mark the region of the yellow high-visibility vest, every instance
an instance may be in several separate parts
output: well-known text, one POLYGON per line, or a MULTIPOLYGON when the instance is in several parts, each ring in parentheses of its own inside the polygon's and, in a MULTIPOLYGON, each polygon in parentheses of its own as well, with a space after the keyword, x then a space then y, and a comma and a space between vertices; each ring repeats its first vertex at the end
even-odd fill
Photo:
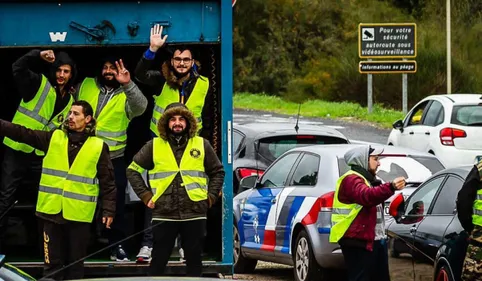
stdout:
POLYGON ((91 223, 93 220, 99 194, 99 185, 97 177, 97 166, 103 147, 103 142, 100 138, 94 137, 89 137, 78 153, 71 167, 69 167, 68 150, 68 137, 66 133, 61 130, 56 130, 53 134, 45 157, 43 161, 36 211, 47 214, 57 214, 62 212, 64 218, 71 221, 84 222, 91 223))
MULTIPOLYGON (((197 120, 198 130, 198 135, 202 128, 202 113, 205 101, 206 96, 209 88, 209 80, 203 76, 199 76, 197 80, 193 90, 185 104, 188 109, 192 112, 197 120)), ((164 112, 167 106, 172 103, 179 102, 179 90, 172 88, 165 82, 160 95, 154 97, 154 103, 155 101, 150 127, 151 131, 157 136, 159 136, 159 133, 157 129, 157 124, 160 118, 164 112)))
POLYGON ((78 99, 87 101, 92 107, 94 111, 94 117, 96 120, 96 135, 104 141, 109 147, 110 152, 116 151, 126 147, 127 139, 127 130, 130 121, 125 110, 126 102, 126 96, 124 92, 114 95, 107 103, 100 113, 96 112, 97 108, 100 89, 97 86, 94 78, 85 78, 80 88, 78 99))

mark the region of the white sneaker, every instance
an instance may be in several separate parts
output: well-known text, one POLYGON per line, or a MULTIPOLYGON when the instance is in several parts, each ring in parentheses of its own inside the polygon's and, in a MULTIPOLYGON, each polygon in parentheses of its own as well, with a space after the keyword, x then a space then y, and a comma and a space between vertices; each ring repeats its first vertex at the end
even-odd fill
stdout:
POLYGON ((184 250, 181 248, 179 248, 180 261, 183 262, 185 262, 184 255, 184 250))
POLYGON ((137 256, 137 262, 150 262, 152 258, 151 256, 152 250, 153 249, 146 246, 143 246, 140 250, 137 256))

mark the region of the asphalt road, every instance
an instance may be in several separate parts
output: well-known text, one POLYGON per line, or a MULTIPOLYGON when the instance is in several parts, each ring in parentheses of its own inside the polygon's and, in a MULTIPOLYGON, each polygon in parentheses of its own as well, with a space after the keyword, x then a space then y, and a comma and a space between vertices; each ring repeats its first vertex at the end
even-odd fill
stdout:
MULTIPOLYGON (((327 118, 309 118, 300 116, 299 125, 301 128, 303 124, 326 126, 328 126, 338 130, 351 140, 384 144, 386 144, 390 131, 389 129, 380 128, 371 124, 362 122, 356 122, 347 118, 342 120, 338 120, 327 118)), ((258 111, 235 109, 233 121, 235 123, 254 122, 267 123, 290 122, 295 126, 297 116, 284 115, 258 111)))
MULTIPOLYGON (((359 141, 386 144, 390 131, 389 129, 383 129, 368 123, 358 122, 348 119, 338 120, 326 118, 308 118, 301 116, 299 122, 300 128, 304 124, 328 126, 338 130, 353 141, 359 141)), ((420 280, 427 281, 432 280, 433 268, 430 264, 413 264, 410 255, 405 255, 398 258, 390 258, 390 273, 392 281, 420 280)), ((284 281, 293 280, 293 267, 282 265, 264 262, 259 262, 254 274, 236 274, 225 279, 252 280, 259 280, 284 281)), ((268 128, 270 123, 283 122, 291 122, 295 127, 296 121, 296 116, 282 115, 259 111, 243 110, 235 109, 233 123, 256 122, 266 123, 268 128)), ((338 281, 342 281, 347 280, 342 271, 332 275, 329 280, 338 281)))

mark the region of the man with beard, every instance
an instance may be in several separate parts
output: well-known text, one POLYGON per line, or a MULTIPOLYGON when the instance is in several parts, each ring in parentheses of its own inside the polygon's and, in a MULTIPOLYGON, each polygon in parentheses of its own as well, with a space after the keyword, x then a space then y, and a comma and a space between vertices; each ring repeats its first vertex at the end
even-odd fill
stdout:
MULTIPOLYGON (((345 153, 344 160, 352 168, 338 179, 333 202, 332 225, 329 239, 331 243, 340 243, 350 281, 389 281, 388 257, 383 214, 383 203, 394 194, 394 191, 403 189, 405 185, 405 178, 397 177, 391 182, 383 183, 375 177, 380 164, 378 159, 384 149, 361 146, 352 149, 345 153)), ((309 272, 310 277, 317 272, 309 272)))
MULTIPOLYGON (((102 69, 100 75, 96 78, 85 78, 81 84, 78 93, 78 99, 85 100, 90 103, 94 110, 94 117, 97 122, 96 131, 96 135, 104 141, 109 147, 111 159, 114 167, 117 192, 117 199, 116 216, 112 228, 109 232, 109 243, 115 243, 125 238, 125 229, 126 229, 124 216, 125 198, 127 182, 126 171, 127 166, 124 157, 127 138, 127 131, 130 120, 137 116, 142 115, 147 106, 147 100, 138 87, 131 79, 129 71, 124 66, 122 61, 112 57, 107 57, 102 62, 102 69)), ((110 256, 111 260, 122 261, 129 261, 128 257, 121 244, 112 249, 110 256)))
POLYGON ((206 230, 206 223, 207 211, 216 201, 223 184, 225 172, 222 164, 208 141, 196 135, 197 129, 197 121, 193 114, 182 103, 175 103, 167 106, 158 123, 158 130, 159 136, 148 142, 135 156, 127 171, 127 176, 136 194, 153 211, 153 224, 154 242, 150 267, 150 274, 154 276, 162 275, 171 254, 176 238, 180 234, 185 255, 188 276, 202 276, 202 257, 204 234, 206 230), (149 174, 149 186, 143 181, 142 174, 147 169, 149 174))
POLYGON ((38 189, 38 198, 36 206, 36 213, 43 225, 44 275, 59 280, 83 279, 84 274, 83 259, 86 255, 90 231, 90 224, 93 220, 99 195, 102 199, 103 223, 109 228, 115 212, 115 201, 116 195, 113 169, 109 154, 108 147, 101 139, 94 136, 95 128, 95 121, 91 107, 86 101, 76 101, 72 105, 67 118, 61 128, 50 131, 32 130, 0 119, 0 134, 16 141, 27 144, 46 153, 42 166, 42 172, 38 189))
MULTIPOLYGON (((55 53, 51 50, 32 50, 17 60, 12 66, 14 81, 22 98, 11 123, 22 125, 29 129, 49 131, 56 128, 62 123, 68 112, 73 101, 71 92, 76 73, 75 62, 64 52, 55 53), (46 62, 50 65, 50 73, 46 76, 40 72, 46 62)), ((35 189, 40 179, 42 155, 44 155, 44 151, 36 150, 30 145, 5 137, 3 142, 6 146, 2 165, 0 191, 0 218, 14 203, 16 190, 22 185, 28 188, 22 191, 23 196, 19 199, 30 201, 36 200, 37 193, 35 189)), ((0 223, 0 243, 5 230, 7 216, 4 216, 0 223)))
MULTIPOLYGON (((159 136, 157 129, 157 123, 168 104, 179 102, 186 105, 189 110, 192 111, 198 123, 198 135, 211 141, 212 135, 211 131, 213 120, 212 114, 213 110, 213 98, 209 88, 209 78, 199 75, 200 65, 198 61, 193 59, 192 51, 182 46, 175 48, 170 60, 163 63, 161 70, 151 70, 152 64, 155 58, 156 52, 164 46, 168 36, 162 36, 163 27, 158 24, 151 28, 150 45, 140 60, 135 70, 136 78, 141 82, 149 85, 154 88, 158 94, 154 96, 154 107, 150 127, 153 136, 159 136)), ((145 233, 138 256, 138 261, 149 261, 152 249, 152 233, 149 227, 152 216, 150 210, 146 210, 145 223, 145 233)))

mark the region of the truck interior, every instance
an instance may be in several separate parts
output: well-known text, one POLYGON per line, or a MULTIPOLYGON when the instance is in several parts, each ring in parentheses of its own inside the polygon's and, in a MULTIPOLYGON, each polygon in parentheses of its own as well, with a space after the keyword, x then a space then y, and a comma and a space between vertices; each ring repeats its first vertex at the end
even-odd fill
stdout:
MULTIPOLYGON (((214 96, 213 125, 213 133, 210 140, 220 159, 225 165, 226 141, 226 127, 222 125, 223 116, 222 81, 222 48, 219 37, 221 1, 146 1, 144 7, 138 2, 115 2, 61 1, 62 3, 47 1, 43 3, 24 1, 0 1, 0 30, 4 30, 13 23, 14 17, 5 15, 18 12, 27 6, 33 10, 47 11, 50 5, 63 6, 64 12, 74 15, 68 19, 52 20, 46 11, 46 21, 37 25, 46 27, 35 27, 24 18, 18 21, 17 31, 27 26, 31 28, 24 34, 1 33, 0 38, 0 80, 1 85, 0 119, 11 121, 21 99, 12 76, 12 63, 32 49, 50 49, 67 52, 76 63, 78 74, 75 83, 79 83, 86 77, 95 77, 100 73, 102 57, 113 55, 122 59, 133 80, 150 102, 144 114, 133 119, 129 124, 127 146, 125 156, 127 164, 131 162, 133 156, 151 138, 149 127, 153 106, 153 94, 159 94, 156 90, 136 80, 134 72, 137 63, 148 47, 150 27, 155 23, 165 24, 165 32, 169 34, 168 47, 186 45, 193 50, 193 57, 201 63, 200 74, 209 78, 211 83, 211 92, 214 96), (45 35, 38 41, 37 29, 46 30, 55 25, 67 25, 63 22, 69 23, 66 43, 52 41, 45 35), (117 5, 119 9, 137 9, 132 14, 134 18, 121 20, 123 24, 129 22, 127 27, 120 29, 117 25, 123 14, 118 15, 111 13, 106 16, 100 12, 110 5, 117 5), (100 27, 94 24, 108 20, 117 31, 114 35, 111 30, 101 39, 88 35, 100 27), (190 16, 189 23, 192 28, 189 32, 180 30, 176 25, 190 16), (204 19, 204 27, 199 27, 193 23, 193 17, 204 19), (139 33, 133 36, 131 26, 137 24, 139 33), (83 22, 84 30, 74 27, 77 22, 83 22), (177 9, 184 11, 185 15, 181 18, 177 9), (199 28, 207 30, 205 34, 199 32, 199 28), (212 26, 208 25, 214 20, 218 22, 212 26), (153 7, 163 12, 153 12, 153 7), (169 21, 158 21, 160 17, 169 21), (73 40, 68 42, 71 32, 73 40), (15 36, 27 37, 19 40, 15 36), (86 10, 84 6, 89 6, 91 10, 86 10), (42 41, 46 36, 48 40, 42 41)), ((43 262, 43 246, 42 227, 35 215, 35 206, 37 194, 37 186, 23 186, 17 190, 16 198, 19 202, 8 212, 8 228, 5 236, 1 243, 0 253, 5 255, 7 261, 35 276, 41 277, 43 262)), ((231 264, 224 250, 227 232, 223 228, 225 208, 232 205, 232 197, 224 195, 209 211, 203 258, 206 273, 231 272, 231 264), (216 268, 216 264, 224 264, 224 269, 216 268)), ((122 243, 131 261, 123 263, 109 261, 110 248, 100 252, 86 259, 86 275, 102 274, 102 276, 147 274, 147 264, 135 264, 135 257, 139 251, 142 232, 122 243)), ((126 205, 127 237, 144 230, 143 218, 146 207, 141 201, 132 200, 132 194, 126 194, 126 205)), ((108 246, 105 230, 99 223, 93 223, 88 254, 94 253, 108 246)), ((175 249, 167 269, 168 273, 182 273, 184 269, 175 249)), ((157 53, 153 68, 159 69, 164 61, 169 58, 169 53, 162 49, 157 53)), ((48 74, 48 64, 44 63, 45 67, 37 71, 48 74)), ((232 182, 229 171, 226 169, 226 183, 232 182)), ((0 145, 0 159, 3 159, 4 145, 0 145)), ((223 113, 228 116, 232 115, 232 107, 223 113)), ((229 3, 223 3, 223 8, 227 8, 229 3)), ((222 188, 232 188, 231 183, 222 188)))

